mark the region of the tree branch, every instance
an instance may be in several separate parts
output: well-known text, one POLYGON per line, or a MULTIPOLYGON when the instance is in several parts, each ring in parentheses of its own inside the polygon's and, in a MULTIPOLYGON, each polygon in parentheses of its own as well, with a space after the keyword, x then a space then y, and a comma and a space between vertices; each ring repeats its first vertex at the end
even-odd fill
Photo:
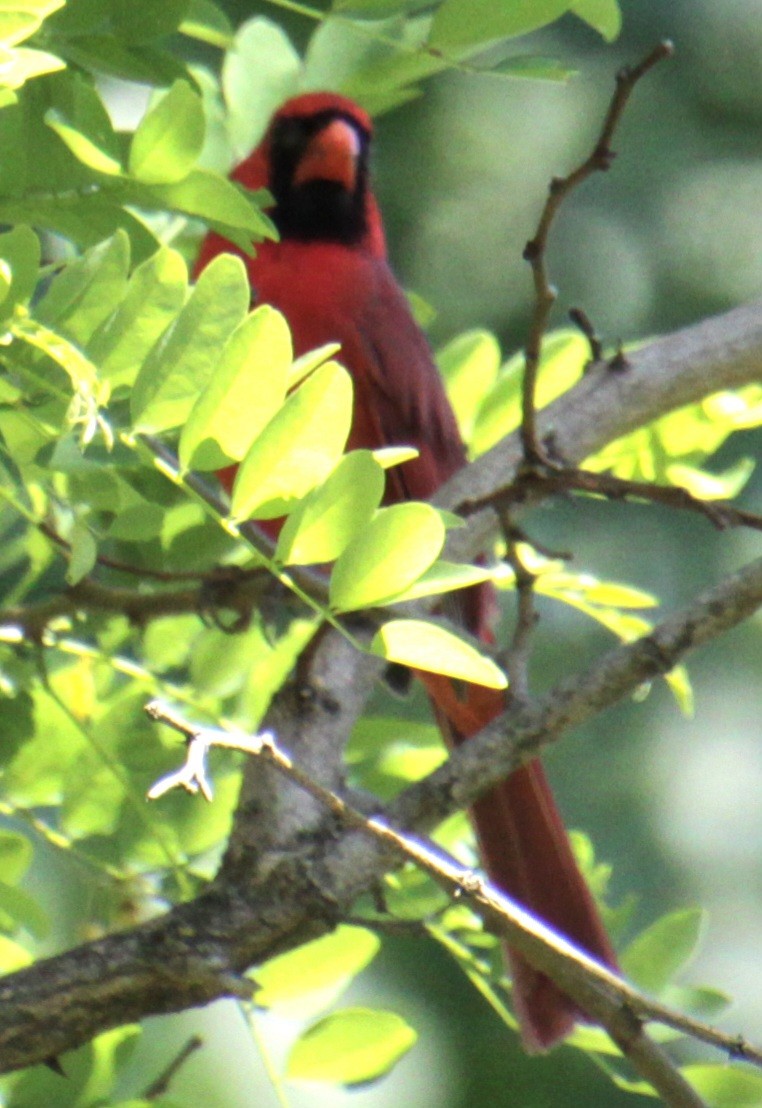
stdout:
MULTIPOLYGON (((606 364, 594 366, 573 388, 538 414, 539 438, 552 441, 554 455, 576 466, 615 440, 669 412, 723 390, 758 383, 762 352, 762 302, 756 302, 689 326, 627 354, 626 368, 613 370, 606 364)), ((504 489, 515 480, 523 460, 521 439, 518 430, 450 479, 433 499, 439 506, 455 511, 475 503, 488 502, 498 489, 504 489)), ((468 532, 452 532, 447 554, 463 558, 485 547, 500 526, 493 510, 487 509, 470 518, 468 532)))
MULTIPOLYGON (((242 805, 221 874, 205 894, 148 923, 77 948, 6 977, 0 986, 0 1072, 22 1067, 81 1044, 110 1027, 150 1015, 180 1010, 225 995, 243 995, 248 987, 239 975, 249 966, 328 931, 392 863, 390 853, 358 831, 340 832, 319 804, 307 805, 297 785, 277 789, 270 771, 247 769, 242 805)), ((516 765, 571 728, 630 693, 645 680, 669 669, 689 651, 730 629, 762 605, 762 558, 701 595, 694 604, 659 624, 647 637, 609 652, 577 677, 566 680, 534 706, 516 706, 451 755, 447 763, 423 781, 409 788, 388 807, 388 824, 425 831, 454 810, 467 806, 516 765)), ((357 654, 338 634, 328 631, 317 644, 310 660, 310 684, 290 684, 277 696, 267 720, 311 779, 338 793, 342 790, 338 752, 371 686, 376 668, 373 660, 357 654)), ((733 1038, 733 1057, 762 1060, 743 1040, 733 1038)), ((651 1010, 634 1010, 638 1019, 656 1018, 651 1010)))
MULTIPOLYGON (((645 1034, 643 1012, 661 1023, 663 1014, 671 1027, 699 1027, 703 1040, 717 1043, 717 1034, 708 1026, 685 1020, 679 1012, 653 1005, 647 998, 543 924, 501 891, 431 844, 421 842, 391 827, 382 817, 368 817, 337 794, 319 785, 296 764, 271 733, 237 736, 192 725, 159 702, 152 702, 146 709, 151 716, 181 732, 189 743, 185 765, 155 784, 148 796, 158 797, 178 786, 212 799, 206 771, 207 753, 214 746, 236 749, 267 762, 326 807, 345 826, 354 828, 379 841, 401 860, 412 862, 436 881, 452 898, 468 902, 491 933, 508 942, 535 966, 558 982, 583 1010, 600 1023, 667 1104, 675 1108, 706 1108, 702 1101, 663 1050, 645 1034)), ((737 1045, 734 1040, 723 1037, 718 1045, 737 1045)))

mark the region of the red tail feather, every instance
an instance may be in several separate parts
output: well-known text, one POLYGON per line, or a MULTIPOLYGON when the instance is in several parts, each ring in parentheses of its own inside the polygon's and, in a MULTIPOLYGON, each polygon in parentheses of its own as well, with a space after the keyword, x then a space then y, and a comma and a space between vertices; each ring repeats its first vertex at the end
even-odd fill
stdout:
MULTIPOLYGON (((512 773, 509 778, 476 802, 472 811, 484 865, 491 882, 589 954, 609 966, 616 966, 616 958, 591 894, 574 858, 569 838, 540 762, 535 759, 512 773)), ((508 947, 507 954, 513 981, 513 996, 525 1047, 531 1052, 546 1051, 569 1034, 577 1020, 585 1018, 574 1003, 550 980, 508 947)), ((455 744, 471 737, 505 709, 504 695, 494 690, 471 686, 463 700, 459 700, 450 680, 434 675, 421 673, 443 733, 455 744)))

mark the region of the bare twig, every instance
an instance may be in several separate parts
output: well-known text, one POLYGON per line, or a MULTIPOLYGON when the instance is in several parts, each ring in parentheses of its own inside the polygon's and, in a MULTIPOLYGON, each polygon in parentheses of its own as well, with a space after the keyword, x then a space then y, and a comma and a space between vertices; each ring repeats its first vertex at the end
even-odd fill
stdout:
POLYGON ((595 364, 601 361, 603 357, 603 345, 600 338, 597 334, 591 320, 585 311, 582 308, 574 307, 569 310, 569 316, 571 320, 578 328, 587 340, 590 348, 590 364, 595 364))
POLYGON ((203 1039, 197 1035, 193 1035, 183 1046, 176 1057, 172 1059, 163 1072, 147 1086, 142 1095, 142 1099, 148 1101, 157 1100, 168 1092, 172 1080, 188 1059, 194 1053, 203 1047, 203 1039))
POLYGON ((216 587, 227 583, 221 605, 239 613, 250 613, 255 606, 262 603, 267 591, 272 589, 271 579, 262 569, 236 572, 222 568, 212 571, 198 587, 169 590, 146 591, 116 586, 103 585, 89 578, 85 578, 49 600, 0 609, 0 626, 17 628, 21 638, 37 643, 45 642, 45 631, 57 620, 65 617, 74 619, 83 612, 109 612, 121 614, 138 625, 167 616, 188 613, 204 614, 216 587))
POLYGON ((719 530, 740 527, 762 530, 762 515, 737 508, 726 501, 711 501, 699 498, 682 486, 661 485, 649 482, 621 478, 611 474, 572 467, 557 469, 529 469, 520 471, 512 483, 481 500, 474 500, 461 505, 462 514, 469 515, 489 505, 501 510, 517 504, 535 503, 547 496, 574 491, 603 497, 614 500, 637 500, 660 504, 678 510, 687 510, 704 516, 719 530))
POLYGON ((556 294, 550 283, 546 263, 547 244, 551 227, 560 207, 571 191, 596 172, 609 170, 615 155, 611 147, 613 136, 632 91, 641 78, 660 61, 672 55, 674 49, 669 41, 659 43, 637 66, 624 68, 617 73, 616 86, 600 133, 591 152, 585 160, 567 176, 553 178, 535 234, 526 245, 523 257, 531 265, 535 294, 535 300, 526 347, 522 403, 522 420, 521 433, 524 458, 527 464, 549 466, 553 464, 539 438, 537 428, 535 397, 542 342, 556 294))
POLYGON ((506 560, 514 571, 516 590, 516 620, 510 644, 505 652, 506 664, 510 680, 509 695, 511 703, 528 702, 530 694, 529 667, 532 634, 537 622, 537 615, 534 604, 534 589, 535 577, 524 565, 517 548, 519 536, 505 519, 504 531, 506 540, 506 560))

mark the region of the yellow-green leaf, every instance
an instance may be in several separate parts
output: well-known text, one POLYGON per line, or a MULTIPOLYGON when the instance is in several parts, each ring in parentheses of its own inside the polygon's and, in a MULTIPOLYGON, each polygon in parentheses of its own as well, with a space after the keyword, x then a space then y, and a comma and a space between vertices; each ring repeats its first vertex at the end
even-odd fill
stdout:
POLYGON ((286 513, 297 501, 328 476, 343 452, 350 430, 352 414, 352 385, 350 376, 338 363, 328 362, 321 366, 291 395, 252 445, 239 469, 233 490, 232 511, 236 518, 275 518, 286 513))
POLYGON ((416 1032, 395 1012, 362 1008, 352 1008, 338 1012, 319 1021, 308 1029, 297 1041, 289 1055, 286 1072, 289 1079, 337 1085, 354 1086, 376 1079, 389 1071, 413 1046, 417 1037, 416 1032))
POLYGON ((497 689, 506 688, 508 683, 505 674, 495 663, 470 644, 438 625, 424 621, 400 619, 388 622, 376 634, 371 645, 372 652, 389 660, 427 671, 438 673, 497 689))
POLYGON ((227 340, 216 369, 192 410, 180 437, 179 456, 183 466, 205 470, 218 468, 243 458, 254 440, 283 404, 286 394, 287 375, 292 359, 291 337, 287 323, 281 313, 264 304, 246 318, 227 340))
POLYGON ((312 491, 290 515, 279 536, 276 557, 283 564, 311 564, 329 562, 339 557, 352 539, 367 526, 381 502, 384 486, 384 472, 369 451, 354 451, 343 458, 324 483, 312 491))
POLYGON ((408 588, 430 567, 442 549, 445 536, 445 527, 437 511, 426 503, 410 502, 381 509, 362 532, 350 543, 336 563, 331 578, 329 594, 331 606, 338 611, 350 611, 378 604, 408 588))

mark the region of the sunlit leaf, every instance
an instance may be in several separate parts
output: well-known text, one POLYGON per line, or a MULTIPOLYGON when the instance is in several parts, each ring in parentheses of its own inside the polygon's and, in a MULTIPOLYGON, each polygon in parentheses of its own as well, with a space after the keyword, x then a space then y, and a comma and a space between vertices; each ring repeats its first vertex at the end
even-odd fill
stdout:
POLYGON ((236 518, 274 518, 283 514, 329 474, 342 454, 350 429, 352 413, 352 384, 348 373, 334 361, 321 366, 291 395, 255 441, 240 466, 233 489, 232 510, 236 518))
POLYGON ((437 364, 443 376, 449 398, 457 417, 461 435, 467 443, 470 439, 477 413, 482 400, 495 381, 500 367, 500 348, 494 335, 486 331, 469 331, 459 335, 437 353, 437 364))
POLYGON ((227 340, 212 376, 193 408, 181 434, 179 455, 182 465, 204 470, 217 468, 244 457, 252 443, 285 401, 288 372, 292 358, 291 338, 287 323, 281 313, 264 304, 246 318, 227 340))
POLYGON ((138 179, 149 184, 177 183, 187 176, 199 157, 204 142, 205 128, 204 114, 201 100, 186 81, 175 81, 165 96, 154 105, 142 119, 133 136, 129 156, 129 172, 138 179))
POLYGON ((419 620, 401 619, 387 622, 374 637, 371 647, 372 651, 390 661, 401 663, 411 667, 441 674, 497 689, 506 688, 508 683, 505 674, 492 660, 480 653, 477 649, 439 625, 419 620))
POLYGON ((394 1066, 414 1045, 417 1037, 415 1032, 398 1014, 388 1011, 352 1007, 325 1018, 308 1028, 297 1041, 289 1054, 286 1073, 291 1080, 325 1083, 335 1085, 353 1086, 371 1081, 389 1072, 394 1066))
POLYGON ((492 573, 489 568, 441 561, 437 561, 407 589, 391 598, 390 603, 399 603, 474 586, 491 579, 492 573))
POLYGON ((311 1014, 330 1004, 372 960, 380 947, 380 939, 366 929, 342 924, 334 931, 283 955, 272 958, 256 969, 257 989, 254 1000, 258 1007, 286 1010, 292 1014, 311 1014))
POLYGON ((222 346, 247 313, 250 294, 245 269, 241 259, 229 254, 221 254, 204 269, 186 305, 147 357, 136 379, 131 397, 131 409, 136 428, 140 430, 157 431, 181 424, 187 417, 200 392, 212 375, 222 346))
POLYGON ((130 258, 130 239, 124 231, 118 231, 112 237, 96 246, 66 266, 51 283, 35 309, 35 318, 60 332, 69 339, 84 346, 94 332, 119 305, 125 295, 130 258))
POLYGON ((284 564, 299 564, 306 565, 331 561, 339 557, 351 540, 369 524, 381 501, 384 485, 383 471, 369 451, 354 451, 343 458, 324 483, 307 496, 290 515, 279 536, 275 559, 284 564))
POLYGON ((332 607, 339 611, 354 610, 380 603, 406 589, 432 565, 442 548, 445 536, 445 528, 437 512, 429 505, 412 502, 381 509, 359 535, 350 543, 336 563, 331 578, 329 594, 332 607))
POLYGON ((4 974, 11 973, 30 965, 34 960, 32 954, 20 944, 4 935, 0 935, 0 971, 4 974))
MULTIPOLYGON (((501 369, 494 386, 485 397, 477 413, 470 447, 476 457, 487 450, 503 437, 518 427, 521 421, 521 408, 524 355, 520 353, 513 356, 501 369)), ((547 336, 543 343, 536 395, 536 405, 540 410, 570 388, 580 378, 589 355, 589 349, 583 336, 574 331, 558 331, 547 336)))
POLYGON ((187 293, 187 270, 181 255, 171 248, 164 247, 153 254, 132 272, 126 293, 116 310, 98 329, 88 344, 88 352, 99 367, 100 375, 114 386, 132 383, 148 353, 183 306, 187 293))
POLYGON ((122 171, 122 166, 119 160, 111 155, 88 136, 71 124, 59 113, 55 109, 51 109, 45 117, 45 121, 50 128, 57 133, 78 160, 96 172, 112 176, 119 176, 122 171))

